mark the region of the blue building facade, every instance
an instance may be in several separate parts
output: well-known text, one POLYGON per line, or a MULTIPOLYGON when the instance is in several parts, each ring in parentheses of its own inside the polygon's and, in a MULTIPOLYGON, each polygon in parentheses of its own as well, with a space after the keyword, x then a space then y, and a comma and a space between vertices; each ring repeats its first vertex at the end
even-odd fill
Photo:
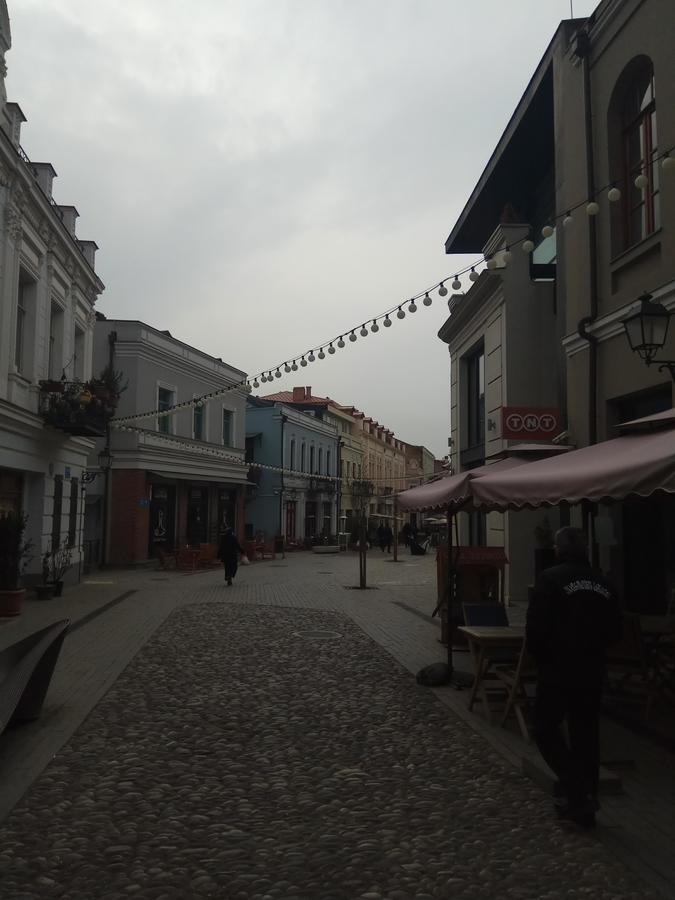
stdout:
POLYGON ((253 466, 250 471, 245 519, 247 538, 262 534, 267 541, 281 534, 287 541, 312 542, 336 534, 339 511, 339 439, 337 429, 310 414, 279 402, 249 396, 247 402, 246 425, 246 459, 249 464, 256 463, 285 470, 275 471, 253 466))

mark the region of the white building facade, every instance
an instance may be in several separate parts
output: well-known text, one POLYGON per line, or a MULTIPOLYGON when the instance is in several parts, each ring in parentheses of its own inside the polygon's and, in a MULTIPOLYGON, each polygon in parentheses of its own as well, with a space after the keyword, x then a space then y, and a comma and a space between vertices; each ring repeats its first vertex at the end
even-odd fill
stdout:
POLYGON ((46 425, 40 414, 40 380, 48 379, 85 383, 91 376, 95 300, 104 287, 94 270, 95 243, 75 237, 76 208, 56 204, 51 193, 55 171, 49 163, 32 163, 21 148, 20 135, 25 118, 18 104, 6 102, 4 53, 12 46, 6 3, 0 5, 0 511, 22 511, 29 516, 26 535, 32 544, 32 556, 27 569, 27 581, 40 572, 40 556, 65 542, 71 548, 73 567, 65 579, 72 579, 78 571, 82 545, 83 473, 94 442, 89 438, 46 425))

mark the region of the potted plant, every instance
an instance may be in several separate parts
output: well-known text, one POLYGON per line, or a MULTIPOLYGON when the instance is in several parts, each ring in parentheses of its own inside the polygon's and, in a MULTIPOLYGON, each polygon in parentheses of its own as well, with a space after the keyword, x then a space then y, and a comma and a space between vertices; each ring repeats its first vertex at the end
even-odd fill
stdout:
POLYGON ((55 589, 55 585, 50 582, 50 560, 51 554, 45 551, 42 561, 42 583, 32 587, 38 599, 51 599, 54 595, 55 589))
POLYGON ((535 578, 539 576, 540 572, 555 565, 554 536, 547 516, 544 516, 543 521, 534 528, 535 542, 535 578))
POLYGON ((57 549, 46 553, 43 558, 43 584, 53 588, 53 596, 57 597, 61 596, 63 588, 63 577, 70 567, 72 559, 72 548, 66 539, 57 549))
POLYGON ((91 380, 89 388, 94 397, 113 407, 116 407, 119 397, 128 387, 128 380, 123 385, 123 373, 114 369, 112 365, 108 364, 101 372, 99 376, 91 380))
POLYGON ((0 515, 0 616, 12 616, 20 614, 22 601, 26 591, 20 584, 21 575, 29 557, 31 542, 23 540, 28 518, 24 514, 9 511, 0 515))

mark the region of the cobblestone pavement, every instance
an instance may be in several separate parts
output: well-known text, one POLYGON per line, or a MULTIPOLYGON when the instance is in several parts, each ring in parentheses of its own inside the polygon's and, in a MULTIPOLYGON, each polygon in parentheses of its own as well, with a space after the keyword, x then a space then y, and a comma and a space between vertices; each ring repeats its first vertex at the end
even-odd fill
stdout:
POLYGON ((67 900, 216 897, 228 900, 404 898, 517 898, 523 900, 648 898, 654 896, 591 835, 566 832, 551 821, 548 798, 496 756, 479 736, 459 720, 348 617, 334 611, 243 603, 221 586, 217 601, 180 607, 166 619, 0 828, 0 892, 3 900, 61 897, 67 900))

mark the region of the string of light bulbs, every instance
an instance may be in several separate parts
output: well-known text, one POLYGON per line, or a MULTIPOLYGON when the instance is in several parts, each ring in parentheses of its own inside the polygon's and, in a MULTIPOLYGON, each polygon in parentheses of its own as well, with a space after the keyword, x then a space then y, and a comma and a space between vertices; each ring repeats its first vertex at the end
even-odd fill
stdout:
MULTIPOLYGON (((421 300, 423 306, 430 307, 433 301, 432 294, 435 290, 442 299, 449 294, 445 283, 450 283, 452 290, 457 293, 463 288, 461 277, 467 274, 470 282, 478 281, 482 273, 476 270, 483 264, 490 272, 511 262, 514 249, 520 246, 525 253, 532 253, 535 248, 532 232, 488 256, 483 255, 479 260, 460 269, 453 275, 447 276, 428 288, 413 295, 408 299, 373 317, 310 349, 252 376, 232 383, 225 387, 168 407, 111 419, 110 427, 119 428, 127 423, 170 416, 189 408, 202 406, 233 391, 248 393, 287 374, 296 372, 314 362, 335 354, 357 340, 379 332, 381 323, 384 328, 392 327, 394 315, 397 320, 405 319, 406 313, 413 314, 419 310, 416 301, 421 300)), ((622 200, 622 193, 615 180, 595 192, 593 197, 582 200, 551 217, 541 229, 541 236, 549 239, 554 233, 558 221, 567 229, 574 223, 573 213, 583 208, 590 218, 600 213, 599 199, 606 192, 608 201, 613 204, 622 200)), ((650 165, 660 162, 663 172, 675 173, 675 146, 654 157, 650 165)), ((636 189, 644 191, 649 186, 649 178, 641 171, 633 180, 636 189)))

